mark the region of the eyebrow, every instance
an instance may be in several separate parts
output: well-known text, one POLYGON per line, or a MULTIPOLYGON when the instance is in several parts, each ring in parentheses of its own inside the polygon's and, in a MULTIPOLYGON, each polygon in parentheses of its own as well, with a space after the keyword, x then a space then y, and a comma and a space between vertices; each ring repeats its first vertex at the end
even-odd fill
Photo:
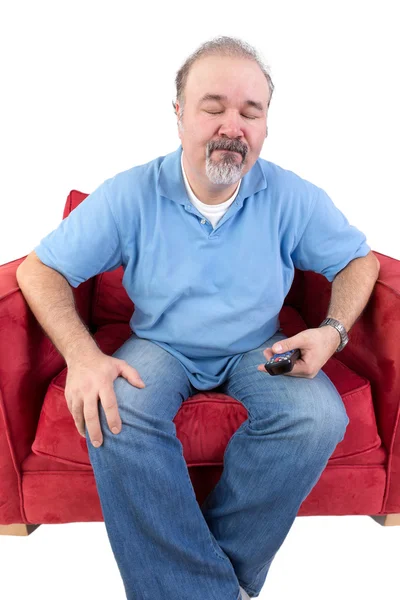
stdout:
MULTIPOLYGON (((227 100, 227 96, 224 95, 207 93, 199 100, 199 105, 205 101, 214 100, 218 101, 227 100)), ((245 104, 254 108, 262 112, 264 111, 262 103, 260 102, 249 99, 245 101, 245 104)))

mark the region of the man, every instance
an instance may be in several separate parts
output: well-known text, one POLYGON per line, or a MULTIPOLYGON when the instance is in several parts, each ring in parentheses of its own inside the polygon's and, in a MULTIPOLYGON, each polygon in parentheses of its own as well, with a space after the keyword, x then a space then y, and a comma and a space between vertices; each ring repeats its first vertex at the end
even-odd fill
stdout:
MULTIPOLYGON (((136 307, 130 323, 133 334, 113 355, 121 369, 112 379, 120 417, 109 416, 105 388, 92 396, 90 407, 98 406, 101 429, 96 424, 93 410, 73 414, 81 434, 86 436, 108 534, 129 599, 232 600, 258 596, 273 559, 291 527, 300 506, 318 480, 337 444, 343 439, 348 420, 340 395, 320 367, 346 343, 349 329, 365 307, 380 270, 363 233, 349 223, 322 189, 259 156, 268 131, 267 118, 274 84, 252 47, 234 38, 222 37, 202 45, 178 70, 176 111, 181 146, 174 152, 119 174, 103 183, 34 249, 40 260, 75 287, 92 276, 125 265, 123 284, 136 307), (236 398, 246 407, 249 417, 231 438, 225 452, 223 475, 200 509, 196 500, 173 420, 183 401, 198 391, 213 389, 236 398), (287 339, 279 327, 279 313, 293 280, 295 268, 320 272, 333 283, 328 322, 287 339), (288 376, 270 377, 262 364, 275 353, 299 347, 301 356, 288 376), (139 390, 137 372, 146 385, 139 390), (109 433, 115 423, 117 435, 109 433)), ((78 382, 78 373, 102 371, 111 364, 95 353, 89 364, 79 353, 79 347, 70 345, 69 376, 78 382)))

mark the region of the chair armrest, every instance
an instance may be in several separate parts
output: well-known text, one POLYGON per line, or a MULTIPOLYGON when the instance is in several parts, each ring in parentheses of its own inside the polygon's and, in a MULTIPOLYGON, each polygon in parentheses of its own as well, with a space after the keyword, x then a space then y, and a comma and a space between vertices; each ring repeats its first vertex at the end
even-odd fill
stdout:
MULTIPOLYGON (((388 453, 387 482, 384 510, 385 513, 399 512, 400 502, 400 328, 400 261, 375 251, 374 252, 380 263, 380 273, 366 307, 349 332, 349 342, 341 352, 335 354, 335 358, 341 361, 358 374, 363 376, 370 381, 378 432, 388 453)), ((301 314, 308 327, 317 327, 326 316, 329 305, 332 284, 322 275, 308 271, 305 274, 304 293, 301 314)))
MULTIPOLYGON (((0 266, 0 524, 27 522, 22 513, 21 464, 31 451, 43 402, 49 383, 65 366, 64 359, 38 322, 27 303, 19 287, 16 277, 16 270, 25 257, 0 266)), ((77 310, 83 321, 87 323, 90 313, 92 301, 93 280, 89 280, 73 289, 77 310)))

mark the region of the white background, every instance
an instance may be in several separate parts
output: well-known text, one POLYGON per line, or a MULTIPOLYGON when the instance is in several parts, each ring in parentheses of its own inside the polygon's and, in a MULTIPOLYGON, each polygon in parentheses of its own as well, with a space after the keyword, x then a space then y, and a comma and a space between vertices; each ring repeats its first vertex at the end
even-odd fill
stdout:
MULTIPOLYGON (((269 133, 260 156, 294 172, 323 188, 352 223, 365 233, 372 249, 400 260, 398 187, 400 122, 398 3, 386 1, 287 2, 281 1, 167 3, 44 1, 10 3, 0 9, 1 153, 0 265, 27 255, 40 240, 59 225, 67 196, 72 188, 88 194, 112 175, 175 150, 180 145, 172 102, 175 97, 174 77, 181 64, 200 44, 218 35, 234 35, 253 45, 270 68, 275 88, 269 113, 269 133)), ((367 516, 297 518, 274 562, 259 598, 325 600, 371 600, 395 594, 398 586, 397 564, 400 546, 400 527, 383 528, 367 516)), ((124 599, 122 582, 106 536, 104 522, 39 527, 29 538, 0 537, 1 595, 5 600, 124 599)))

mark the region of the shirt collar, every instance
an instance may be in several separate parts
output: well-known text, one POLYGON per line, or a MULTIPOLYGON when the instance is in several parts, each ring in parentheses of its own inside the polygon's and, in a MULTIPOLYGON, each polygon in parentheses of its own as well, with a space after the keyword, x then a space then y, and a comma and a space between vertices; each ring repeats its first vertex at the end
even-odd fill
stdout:
MULTIPOLYGON (((181 204, 187 204, 187 192, 184 182, 181 163, 182 145, 180 145, 174 152, 167 154, 161 164, 158 175, 157 186, 157 193, 181 204)), ((263 170, 258 159, 248 173, 246 173, 242 179, 238 194, 236 199, 241 205, 244 199, 262 190, 267 188, 267 181, 263 170)))

